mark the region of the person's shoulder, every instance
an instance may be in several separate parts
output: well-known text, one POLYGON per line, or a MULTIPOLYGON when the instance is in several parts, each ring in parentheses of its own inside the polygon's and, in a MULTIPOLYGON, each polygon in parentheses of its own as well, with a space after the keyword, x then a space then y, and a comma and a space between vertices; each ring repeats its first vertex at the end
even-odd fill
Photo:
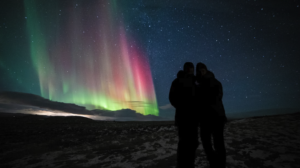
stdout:
POLYGON ((183 70, 179 70, 177 74, 177 78, 184 78, 185 76, 185 72, 183 70))
POLYGON ((214 78, 213 81, 214 85, 217 87, 222 87, 222 84, 218 79, 214 78))
POLYGON ((175 78, 172 82, 172 85, 175 85, 179 83, 179 78, 175 78))
POLYGON ((212 86, 222 86, 221 82, 217 79, 216 78, 213 72, 209 71, 208 72, 208 77, 212 86))
POLYGON ((215 78, 215 77, 214 73, 208 70, 206 74, 206 78, 215 78))
POLYGON ((221 83, 218 79, 214 77, 213 80, 216 84, 221 84, 221 83))
POLYGON ((175 84, 179 83, 179 81, 185 77, 185 72, 181 70, 179 72, 178 70, 177 77, 173 80, 172 85, 175 84))

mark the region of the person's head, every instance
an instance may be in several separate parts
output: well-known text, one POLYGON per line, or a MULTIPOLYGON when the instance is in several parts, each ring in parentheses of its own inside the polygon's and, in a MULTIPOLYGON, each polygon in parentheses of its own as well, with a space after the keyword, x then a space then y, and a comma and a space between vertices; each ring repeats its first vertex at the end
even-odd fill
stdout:
POLYGON ((197 62, 196 71, 197 77, 199 75, 204 76, 208 71, 208 70, 205 64, 204 64, 200 62, 198 64, 197 62))
POLYGON ((193 74, 194 76, 194 66, 192 62, 186 62, 184 65, 184 69, 183 69, 185 73, 189 74, 193 74))

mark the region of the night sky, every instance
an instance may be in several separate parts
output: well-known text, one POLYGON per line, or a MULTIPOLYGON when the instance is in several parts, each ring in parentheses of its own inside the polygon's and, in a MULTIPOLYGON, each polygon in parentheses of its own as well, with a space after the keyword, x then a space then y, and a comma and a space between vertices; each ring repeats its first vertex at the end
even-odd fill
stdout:
POLYGON ((204 62, 222 84, 224 92, 223 100, 226 112, 240 112, 263 109, 276 108, 300 108, 300 1, 278 1, 238 0, 222 1, 150 0, 132 0, 128 1, 114 0, 72 0, 68 1, 54 0, 45 1, 33 0, 5 0, 0 2, 0 91, 16 91, 36 94, 52 100, 83 105, 90 109, 96 109, 118 110, 124 108, 129 108, 143 114, 151 114, 158 115, 162 108, 170 107, 168 97, 170 87, 178 71, 182 69, 185 62, 189 61, 195 63, 204 62))

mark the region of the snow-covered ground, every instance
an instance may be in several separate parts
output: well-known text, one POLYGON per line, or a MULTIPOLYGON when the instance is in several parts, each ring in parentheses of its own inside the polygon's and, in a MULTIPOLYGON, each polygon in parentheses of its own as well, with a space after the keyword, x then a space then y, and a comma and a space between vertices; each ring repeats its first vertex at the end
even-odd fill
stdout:
MULTIPOLYGON (((31 122, 35 125, 27 128, 21 125, 23 124, 12 126, 7 123, 6 128, 1 124, 1 131, 5 133, 1 135, 1 142, 0 167, 24 168, 47 167, 88 167, 115 168, 150 167, 160 168, 164 167, 175 167, 176 163, 176 152, 178 139, 176 133, 176 129, 171 122, 104 122, 74 120, 67 123, 59 122, 48 122, 42 121, 31 122), (34 132, 36 126, 38 131, 34 132), (45 123, 50 125, 45 127, 45 123)), ((236 120, 230 122, 226 125, 225 132, 225 140, 227 152, 227 168, 298 168, 300 164, 300 113, 294 114, 236 120)), ((207 167, 207 163, 201 142, 197 151, 196 164, 198 168, 207 167)))

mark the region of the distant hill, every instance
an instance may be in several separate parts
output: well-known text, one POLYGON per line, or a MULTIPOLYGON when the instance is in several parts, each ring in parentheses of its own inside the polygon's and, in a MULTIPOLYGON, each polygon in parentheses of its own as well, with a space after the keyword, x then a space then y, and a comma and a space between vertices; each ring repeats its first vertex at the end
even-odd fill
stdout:
MULTIPOLYGON (((300 112, 300 109, 290 108, 278 108, 276 109, 264 109, 251 111, 241 112, 233 112, 235 113, 226 112, 226 115, 228 119, 237 119, 255 117, 265 116, 278 115, 285 114, 289 114, 297 112, 300 112)), ((171 109, 170 108, 166 109, 160 109, 160 116, 169 120, 174 120, 175 114, 175 109, 171 109)))
POLYGON ((167 108, 169 109, 159 109, 160 114, 158 115, 161 117, 165 118, 167 120, 174 120, 175 116, 175 109, 167 108))
POLYGON ((123 118, 123 120, 132 120, 134 118, 138 120, 147 121, 165 120, 166 119, 157 116, 151 115, 143 115, 133 110, 129 109, 123 109, 121 110, 113 111, 95 110, 91 110, 92 113, 96 115, 103 116, 119 118, 123 118))
POLYGON ((85 107, 79 106, 75 104, 66 103, 51 101, 40 96, 28 93, 12 92, 1 92, 0 95, 0 102, 3 103, 12 104, 27 105, 50 109, 52 110, 56 110, 74 113, 75 114, 92 114, 86 110, 85 107))
POLYGON ((300 112, 300 110, 299 109, 289 108, 280 108, 276 109, 266 109, 251 111, 245 112, 227 113, 226 114, 229 119, 233 119, 248 118, 252 117, 269 116, 274 115, 289 114, 293 113, 300 112))
MULTIPOLYGON (((162 118, 157 116, 151 115, 143 115, 133 110, 129 109, 123 109, 115 111, 101 110, 98 109, 94 110, 88 110, 84 107, 74 104, 58 102, 49 100, 37 95, 27 93, 13 92, 0 92, 0 109, 6 109, 10 112, 18 113, 22 112, 22 109, 29 108, 24 106, 32 106, 44 109, 47 109, 55 111, 60 111, 74 114, 89 115, 93 116, 93 119, 98 120, 98 119, 103 120, 103 116, 107 119, 114 120, 131 121, 138 120, 142 121, 146 121, 165 120, 162 118)), ((40 109, 32 109, 33 111, 40 109)), ((39 113, 43 116, 42 112, 39 113)))

